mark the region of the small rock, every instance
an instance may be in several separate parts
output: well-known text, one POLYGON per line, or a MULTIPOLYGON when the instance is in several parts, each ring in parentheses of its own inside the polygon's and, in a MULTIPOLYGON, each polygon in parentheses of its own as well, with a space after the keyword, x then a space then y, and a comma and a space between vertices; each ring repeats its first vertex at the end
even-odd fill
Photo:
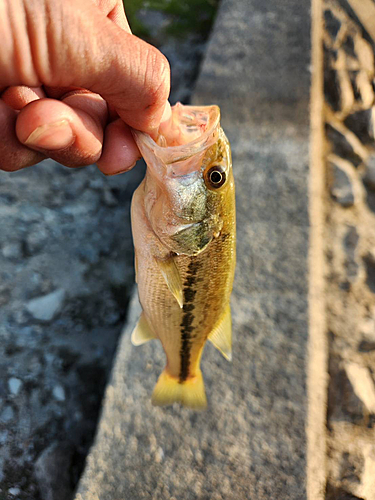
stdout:
POLYGON ((73 451, 72 447, 59 443, 53 443, 41 453, 35 464, 35 476, 37 480, 41 494, 42 500, 65 500, 71 498, 72 494, 70 473, 73 451))
POLYGON ((325 28, 332 38, 335 39, 340 29, 341 25, 340 21, 334 17, 331 11, 327 10, 324 13, 325 28))
POLYGON ((43 226, 39 225, 34 225, 31 232, 27 235, 26 240, 26 247, 28 254, 32 255, 38 252, 44 245, 48 237, 47 231, 43 226))
MULTIPOLYGON (((0 400, 6 398, 8 394, 7 387, 6 388, 5 380, 1 379, 0 380, 0 400)), ((2 371, 1 377, 4 377, 4 372, 2 371)))
POLYGON ((370 414, 375 414, 375 387, 374 382, 371 376, 369 369, 360 365, 356 363, 349 362, 345 364, 345 370, 355 393, 358 398, 360 399, 367 409, 370 414))
POLYGON ((0 421, 4 423, 7 423, 11 421, 14 417, 14 411, 12 407, 10 406, 6 406, 2 412, 0 416, 0 421))
POLYGON ((24 326, 18 330, 21 335, 27 337, 35 336, 35 331, 32 326, 24 326))
POLYGON ((10 298, 11 294, 11 290, 10 290, 9 286, 2 284, 0 286, 0 306, 3 306, 9 303, 10 298))
POLYGON ((329 375, 330 373, 329 384, 328 411, 327 413, 329 422, 341 421, 350 419, 352 423, 362 422, 364 417, 364 406, 362 402, 356 394, 344 368, 341 367, 341 360, 338 356, 332 355, 329 364, 329 375))
POLYGON ((375 321, 373 317, 367 317, 360 326, 360 331, 367 340, 375 342, 375 321))
POLYGON ((30 281, 34 288, 35 288, 41 285, 43 281, 43 278, 41 274, 37 272, 33 272, 30 277, 30 281))
POLYGON ((349 258, 353 259, 355 257, 355 253, 358 243, 359 239, 359 235, 357 230, 355 226, 349 226, 343 241, 344 244, 344 248, 349 258))
POLYGON ((22 386, 22 382, 20 379, 13 377, 8 380, 8 385, 10 393, 13 395, 17 396, 22 386))
POLYGON ((10 193, 1 193, 0 196, 0 201, 1 205, 9 205, 7 206, 13 205, 17 203, 17 197, 10 193))
POLYGON ((0 432, 0 445, 4 445, 7 441, 9 432, 7 430, 3 430, 5 431, 0 432))
POLYGON ((365 109, 351 113, 345 118, 344 123, 348 128, 352 132, 361 140, 362 144, 366 145, 372 142, 374 138, 373 132, 373 108, 365 109))
POLYGON ((164 452, 162 448, 160 447, 156 450, 155 455, 155 457, 154 458, 156 463, 161 463, 163 461, 164 457, 164 452))
POLYGON ((27 314, 24 310, 16 310, 13 315, 13 319, 17 325, 25 325, 28 323, 29 319, 29 318, 27 314))
POLYGON ((363 179, 364 183, 367 185, 369 189, 374 190, 375 190, 375 155, 369 158, 367 162, 365 175, 363 179))
POLYGON ((60 311, 63 305, 65 298, 65 292, 62 288, 57 290, 44 296, 33 299, 26 304, 26 308, 28 312, 32 315, 34 319, 47 322, 52 320, 60 311))
POLYGON ((334 179, 333 183, 331 187, 331 195, 338 203, 344 207, 351 207, 354 203, 354 195, 352 186, 349 178, 345 172, 341 169, 335 165, 332 165, 334 179))
POLYGON ((3 246, 2 251, 2 255, 6 258, 10 260, 18 260, 22 258, 22 248, 20 243, 19 242, 15 242, 13 243, 9 243, 3 246))
POLYGON ((363 261, 365 265, 366 273, 367 277, 366 278, 366 283, 371 291, 375 293, 375 269, 374 254, 370 253, 365 256, 364 255, 363 261))
POLYGON ((36 222, 42 219, 43 217, 42 213, 41 212, 37 207, 30 205, 29 205, 27 210, 21 210, 18 216, 21 222, 25 222, 29 224, 29 223, 36 222))
POLYGON ((103 200, 104 204, 110 207, 113 207, 118 205, 118 201, 116 197, 115 197, 110 189, 105 189, 103 193, 103 200))
POLYGON ((79 257, 83 262, 87 262, 90 264, 94 264, 98 263, 100 259, 98 251, 98 249, 88 244, 80 247, 77 252, 79 257))
POLYGON ((375 350, 375 341, 369 341, 363 340, 359 343, 358 347, 358 351, 361 352, 370 352, 374 350, 375 350))
POLYGON ((354 226, 349 226, 348 230, 344 238, 343 246, 346 253, 347 259, 346 257, 345 265, 347 276, 349 282, 353 282, 357 278, 359 266, 356 260, 356 250, 359 240, 359 236, 357 230, 354 226))
POLYGON ((56 385, 53 389, 53 394, 54 398, 58 401, 65 401, 65 391, 62 385, 56 385))
POLYGON ((364 461, 362 456, 350 455, 347 451, 342 455, 341 459, 339 475, 340 475, 340 480, 343 481, 358 483, 360 482, 360 478, 363 470, 364 461))
POLYGON ((46 223, 50 228, 54 228, 52 227, 57 224, 58 220, 57 213, 56 215, 55 211, 50 209, 46 207, 44 207, 43 210, 43 215, 46 223))
POLYGON ((9 489, 8 488, 8 493, 13 496, 16 496, 20 494, 21 492, 21 490, 19 488, 13 487, 9 489))
POLYGON ((133 280, 133 269, 124 261, 108 259, 105 263, 106 267, 106 276, 110 283, 117 287, 124 287, 122 293, 126 293, 124 284, 128 283, 131 280, 133 280))
POLYGON ((104 183, 104 179, 103 179, 99 177, 95 177, 97 178, 90 179, 88 184, 89 188, 94 189, 100 189, 103 187, 104 183))
POLYGON ((117 310, 112 310, 114 309, 107 311, 104 316, 104 322, 109 325, 114 325, 119 322, 120 318, 121 320, 121 315, 119 311, 117 310))

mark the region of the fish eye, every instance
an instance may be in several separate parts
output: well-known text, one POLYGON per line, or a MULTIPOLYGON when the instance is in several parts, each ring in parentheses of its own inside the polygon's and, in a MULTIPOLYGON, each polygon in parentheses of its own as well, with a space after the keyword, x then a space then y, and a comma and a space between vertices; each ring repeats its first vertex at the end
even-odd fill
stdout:
POLYGON ((226 180, 226 174, 224 168, 220 166, 212 166, 207 172, 205 176, 206 184, 210 185, 208 187, 214 188, 218 188, 222 186, 225 182, 226 180))

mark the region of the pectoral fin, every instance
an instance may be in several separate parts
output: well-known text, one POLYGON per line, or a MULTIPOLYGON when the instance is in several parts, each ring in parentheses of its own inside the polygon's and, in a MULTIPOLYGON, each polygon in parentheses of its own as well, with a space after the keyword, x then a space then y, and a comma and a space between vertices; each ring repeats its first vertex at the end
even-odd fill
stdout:
POLYGON ((230 306, 228 305, 222 317, 219 322, 214 329, 209 335, 208 338, 212 343, 222 354, 228 361, 232 360, 231 344, 232 334, 231 315, 230 306))
POLYGON ((157 338, 151 329, 143 312, 138 322, 132 333, 131 337, 131 341, 133 345, 138 346, 143 344, 150 340, 157 338))
POLYGON ((177 267, 173 257, 171 257, 165 260, 155 259, 170 291, 175 298, 181 309, 183 306, 183 298, 182 283, 180 275, 177 267))

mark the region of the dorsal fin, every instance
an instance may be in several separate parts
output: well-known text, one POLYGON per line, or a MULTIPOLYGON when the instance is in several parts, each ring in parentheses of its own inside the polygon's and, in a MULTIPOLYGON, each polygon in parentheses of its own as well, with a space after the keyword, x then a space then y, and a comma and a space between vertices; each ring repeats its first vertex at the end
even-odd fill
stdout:
POLYGON ((143 344, 150 340, 157 338, 153 331, 151 329, 143 312, 142 313, 138 322, 133 331, 131 335, 131 341, 133 345, 138 346, 143 344))
POLYGON ((208 336, 208 338, 212 343, 222 354, 228 361, 232 361, 232 351, 231 347, 232 341, 232 335, 231 314, 230 305, 228 304, 223 315, 218 323, 208 336))
POLYGON ((156 258, 156 261, 167 285, 170 291, 175 298, 181 309, 183 306, 183 298, 182 283, 180 275, 173 256, 172 256, 167 259, 163 260, 156 258))

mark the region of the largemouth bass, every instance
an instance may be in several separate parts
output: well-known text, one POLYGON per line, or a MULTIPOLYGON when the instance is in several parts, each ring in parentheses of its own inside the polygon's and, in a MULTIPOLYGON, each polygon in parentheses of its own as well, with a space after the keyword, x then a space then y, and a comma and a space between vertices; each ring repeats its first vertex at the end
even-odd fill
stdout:
POLYGON ((134 136, 147 165, 145 178, 135 192, 132 201, 132 227, 135 250, 136 279, 143 313, 132 335, 132 344, 139 345, 156 338, 161 341, 167 360, 166 366, 159 378, 152 396, 152 404, 165 405, 177 402, 192 408, 206 407, 206 396, 200 365, 201 354, 208 338, 227 360, 231 360, 231 316, 229 303, 235 268, 235 191, 229 142, 220 126, 220 112, 217 106, 194 107, 178 104, 173 107, 170 120, 163 124, 162 132, 155 141, 148 135, 135 131, 134 136))

